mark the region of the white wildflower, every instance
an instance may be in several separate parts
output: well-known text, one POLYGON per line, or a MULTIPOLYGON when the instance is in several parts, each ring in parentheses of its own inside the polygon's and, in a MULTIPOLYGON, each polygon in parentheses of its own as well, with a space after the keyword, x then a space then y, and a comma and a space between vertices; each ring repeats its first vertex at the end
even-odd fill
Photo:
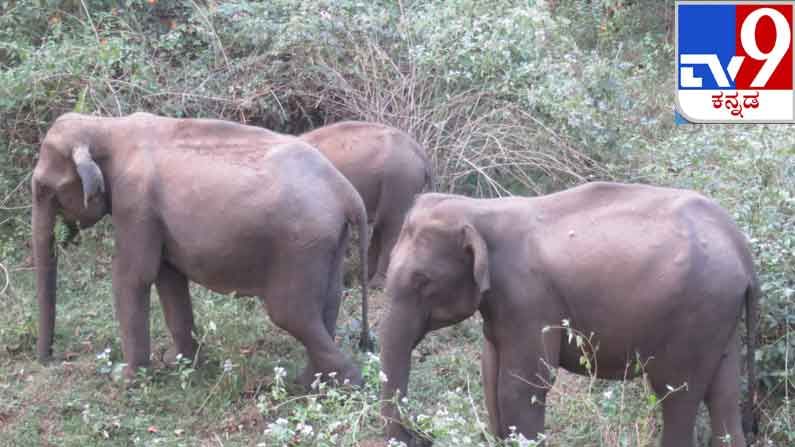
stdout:
POLYGON ((296 427, 296 430, 305 436, 311 436, 313 432, 313 427, 310 425, 302 423, 298 423, 296 427))

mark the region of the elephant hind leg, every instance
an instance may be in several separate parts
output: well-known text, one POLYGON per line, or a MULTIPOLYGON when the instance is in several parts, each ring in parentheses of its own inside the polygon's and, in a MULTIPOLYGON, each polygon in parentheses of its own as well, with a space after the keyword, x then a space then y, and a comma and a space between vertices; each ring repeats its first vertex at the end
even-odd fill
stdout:
POLYGON ((362 385, 361 373, 347 356, 338 348, 329 335, 321 318, 310 318, 304 326, 292 333, 306 348, 309 360, 307 366, 298 379, 299 383, 306 386, 306 379, 313 380, 316 373, 321 373, 325 376, 331 373, 335 373, 338 380, 343 381, 347 379, 354 385, 362 385))
POLYGON ((323 311, 323 316, 324 324, 330 337, 334 339, 336 335, 336 328, 342 297, 342 264, 334 267, 335 272, 329 285, 329 289, 323 311))
POLYGON ((304 385, 314 379, 314 374, 336 372, 341 380, 348 379, 354 384, 361 384, 361 374, 350 359, 344 354, 334 342, 327 326, 328 316, 335 313, 339 305, 328 307, 328 296, 331 278, 337 276, 330 274, 329 266, 334 263, 332 255, 326 256, 321 255, 302 259, 294 258, 274 275, 274 284, 265 290, 265 304, 272 322, 299 340, 307 350, 308 360, 307 369, 299 376, 298 381, 304 385))
MULTIPOLYGON (((675 393, 663 398, 663 433, 661 447, 692 447, 694 444, 694 430, 696 417, 701 399, 688 398, 690 396, 677 396, 675 393)), ((665 393, 657 392, 658 395, 665 396, 665 393)), ((687 391, 678 391, 678 393, 687 393, 687 391)))
MULTIPOLYGON (((325 327, 332 340, 335 340, 337 323, 342 297, 344 262, 344 255, 348 240, 347 227, 342 238, 338 252, 335 256, 331 266, 330 276, 328 286, 328 291, 323 306, 322 316, 325 327)), ((308 389, 315 378, 314 374, 319 371, 310 358, 306 366, 296 379, 296 383, 308 389)))
POLYGON ((373 229, 368 250, 368 280, 371 282, 367 285, 372 288, 379 285, 372 280, 376 275, 378 268, 378 261, 381 250, 380 240, 381 236, 381 224, 375 224, 373 229))
MULTIPOLYGON (((706 385, 710 374, 703 374, 704 371, 714 372, 713 368, 697 367, 690 369, 670 365, 686 365, 691 364, 692 359, 687 361, 681 358, 676 361, 669 359, 655 359, 661 365, 666 365, 659 371, 649 370, 649 380, 656 395, 662 403, 663 415, 663 430, 661 447, 694 447, 695 423, 699 407, 706 393, 706 385)), ((714 365, 715 362, 706 362, 714 365)))
POLYGON ((349 230, 346 224, 343 229, 337 249, 333 256, 330 269, 326 296, 323 305, 323 319, 327 330, 333 341, 336 335, 336 326, 342 299, 343 280, 344 272, 344 263, 345 251, 348 244, 349 236, 349 230))
POLYGON ((730 338, 729 343, 708 389, 705 400, 710 414, 712 437, 711 446, 716 447, 744 447, 746 444, 742 428, 739 400, 740 396, 740 360, 738 342, 736 335, 730 338))

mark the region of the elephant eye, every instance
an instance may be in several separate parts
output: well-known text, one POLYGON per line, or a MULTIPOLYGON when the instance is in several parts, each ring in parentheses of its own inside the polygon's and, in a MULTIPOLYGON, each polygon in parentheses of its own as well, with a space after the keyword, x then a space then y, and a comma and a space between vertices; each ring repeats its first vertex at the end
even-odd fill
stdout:
POLYGON ((430 278, 427 274, 417 271, 412 274, 412 284, 413 288, 419 292, 422 292, 428 285, 431 281, 430 278))

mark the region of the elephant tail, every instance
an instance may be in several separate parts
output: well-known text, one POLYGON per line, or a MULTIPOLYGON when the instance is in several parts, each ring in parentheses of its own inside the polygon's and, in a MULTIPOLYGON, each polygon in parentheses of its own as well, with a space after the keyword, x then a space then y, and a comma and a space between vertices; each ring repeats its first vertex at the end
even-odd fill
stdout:
POLYGON ((747 433, 756 433, 758 428, 757 420, 755 412, 757 393, 757 383, 755 367, 755 355, 757 340, 758 328, 759 303, 761 296, 761 290, 758 277, 754 271, 752 280, 747 289, 745 297, 746 315, 747 347, 746 361, 747 363, 748 384, 747 399, 743 411, 743 430, 747 433))
POLYGON ((433 167, 433 164, 426 150, 421 146, 419 142, 407 133, 402 131, 398 131, 399 136, 411 150, 412 153, 418 158, 424 169, 424 179, 422 187, 418 193, 424 191, 429 192, 433 190, 435 179, 433 167))
POLYGON ((369 352, 373 352, 373 344, 371 339, 368 318, 368 261, 369 229, 367 213, 364 203, 361 197, 351 184, 350 188, 352 200, 350 202, 352 206, 347 214, 350 224, 357 226, 359 237, 360 273, 361 291, 361 310, 362 316, 359 346, 362 351, 369 352))
POLYGON ((426 155, 424 159, 425 165, 425 189, 429 192, 434 190, 435 178, 433 171, 432 163, 426 155))
POLYGON ((435 178, 433 170, 433 164, 427 153, 419 144, 419 143, 412 139, 412 145, 414 153, 420 158, 425 169, 424 190, 429 192, 434 190, 434 186, 435 178))

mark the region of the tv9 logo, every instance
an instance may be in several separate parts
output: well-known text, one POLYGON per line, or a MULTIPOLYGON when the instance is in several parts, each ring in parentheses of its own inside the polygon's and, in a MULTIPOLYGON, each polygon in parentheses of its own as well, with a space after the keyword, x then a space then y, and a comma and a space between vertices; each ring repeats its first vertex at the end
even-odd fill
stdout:
POLYGON ((692 122, 795 122, 795 98, 793 86, 793 13, 795 2, 766 2, 678 1, 676 5, 676 32, 677 110, 684 118, 692 122))

